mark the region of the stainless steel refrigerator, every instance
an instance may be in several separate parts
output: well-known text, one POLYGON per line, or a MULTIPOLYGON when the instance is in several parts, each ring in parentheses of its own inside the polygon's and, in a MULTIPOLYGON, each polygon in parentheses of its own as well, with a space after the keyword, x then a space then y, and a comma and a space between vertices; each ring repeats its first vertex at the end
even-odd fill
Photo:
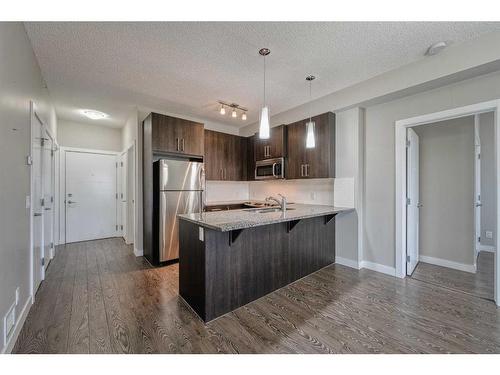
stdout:
POLYGON ((154 220, 158 226, 157 247, 159 253, 157 258, 160 263, 178 259, 179 255, 179 222, 177 216, 179 214, 196 213, 201 213, 203 209, 203 197, 205 182, 203 162, 169 159, 160 159, 154 163, 154 173, 157 177, 156 181, 160 185, 155 188, 157 196, 155 200, 157 205, 154 210, 158 216, 157 220, 154 220))

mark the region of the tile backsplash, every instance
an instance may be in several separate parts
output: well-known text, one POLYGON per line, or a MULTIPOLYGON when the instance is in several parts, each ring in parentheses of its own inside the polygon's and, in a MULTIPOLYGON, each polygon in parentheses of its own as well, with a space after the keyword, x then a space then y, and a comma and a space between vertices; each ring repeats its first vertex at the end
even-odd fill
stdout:
POLYGON ((262 200, 269 196, 277 196, 278 193, 285 195, 289 202, 350 207, 354 206, 354 178, 337 178, 335 179, 282 180, 253 181, 249 182, 225 181, 207 181, 206 186, 206 199, 207 203, 245 200, 262 200))
POLYGON ((312 179, 308 180, 287 180, 265 181, 253 181, 249 183, 249 195, 250 199, 263 199, 268 196, 276 196, 280 193, 286 196, 289 202, 304 203, 313 204, 332 205, 334 201, 334 179, 312 179))
POLYGON ((249 200, 249 183, 246 181, 206 181, 206 202, 210 203, 212 202, 216 202, 244 200, 249 200))

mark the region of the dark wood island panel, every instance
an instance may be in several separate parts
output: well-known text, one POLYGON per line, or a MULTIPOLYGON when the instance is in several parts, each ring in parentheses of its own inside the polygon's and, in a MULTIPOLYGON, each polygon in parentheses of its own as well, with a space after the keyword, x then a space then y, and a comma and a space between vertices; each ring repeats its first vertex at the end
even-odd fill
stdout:
POLYGON ((203 228, 203 242, 200 238, 200 225, 181 219, 179 227, 180 254, 179 259, 179 293, 200 317, 207 322, 235 309, 335 262, 335 222, 333 215, 329 215, 254 227, 235 231, 224 232, 203 228))

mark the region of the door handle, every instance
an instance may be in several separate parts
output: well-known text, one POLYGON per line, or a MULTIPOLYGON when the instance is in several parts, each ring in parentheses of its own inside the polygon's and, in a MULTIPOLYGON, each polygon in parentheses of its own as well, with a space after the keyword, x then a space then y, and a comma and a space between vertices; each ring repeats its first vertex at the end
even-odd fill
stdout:
POLYGON ((417 208, 419 208, 423 207, 423 204, 419 203, 417 204, 417 208))
POLYGON ((42 216, 42 213, 34 213, 34 216, 37 217, 42 216))
POLYGON ((478 207, 482 207, 482 203, 476 203, 475 206, 478 207))
POLYGON ((278 163, 273 163, 272 167, 272 171, 273 177, 277 178, 277 176, 275 172, 275 168, 277 164, 278 163))
POLYGON ((49 211, 52 209, 49 207, 44 208, 45 211, 49 211))
POLYGON ((75 201, 68 200, 67 203, 69 204, 78 203, 75 201))

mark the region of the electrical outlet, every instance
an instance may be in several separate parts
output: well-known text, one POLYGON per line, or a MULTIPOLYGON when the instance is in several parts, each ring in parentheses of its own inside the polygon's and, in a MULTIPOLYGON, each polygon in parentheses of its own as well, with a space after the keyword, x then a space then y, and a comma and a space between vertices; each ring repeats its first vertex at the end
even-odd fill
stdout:
POLYGON ((486 238, 491 239, 493 238, 493 232, 491 231, 487 231, 485 232, 486 238))
POLYGON ((15 304, 13 304, 7 313, 4 317, 3 322, 4 320, 4 346, 8 344, 10 338, 13 333, 15 325, 16 319, 16 315, 15 304))

